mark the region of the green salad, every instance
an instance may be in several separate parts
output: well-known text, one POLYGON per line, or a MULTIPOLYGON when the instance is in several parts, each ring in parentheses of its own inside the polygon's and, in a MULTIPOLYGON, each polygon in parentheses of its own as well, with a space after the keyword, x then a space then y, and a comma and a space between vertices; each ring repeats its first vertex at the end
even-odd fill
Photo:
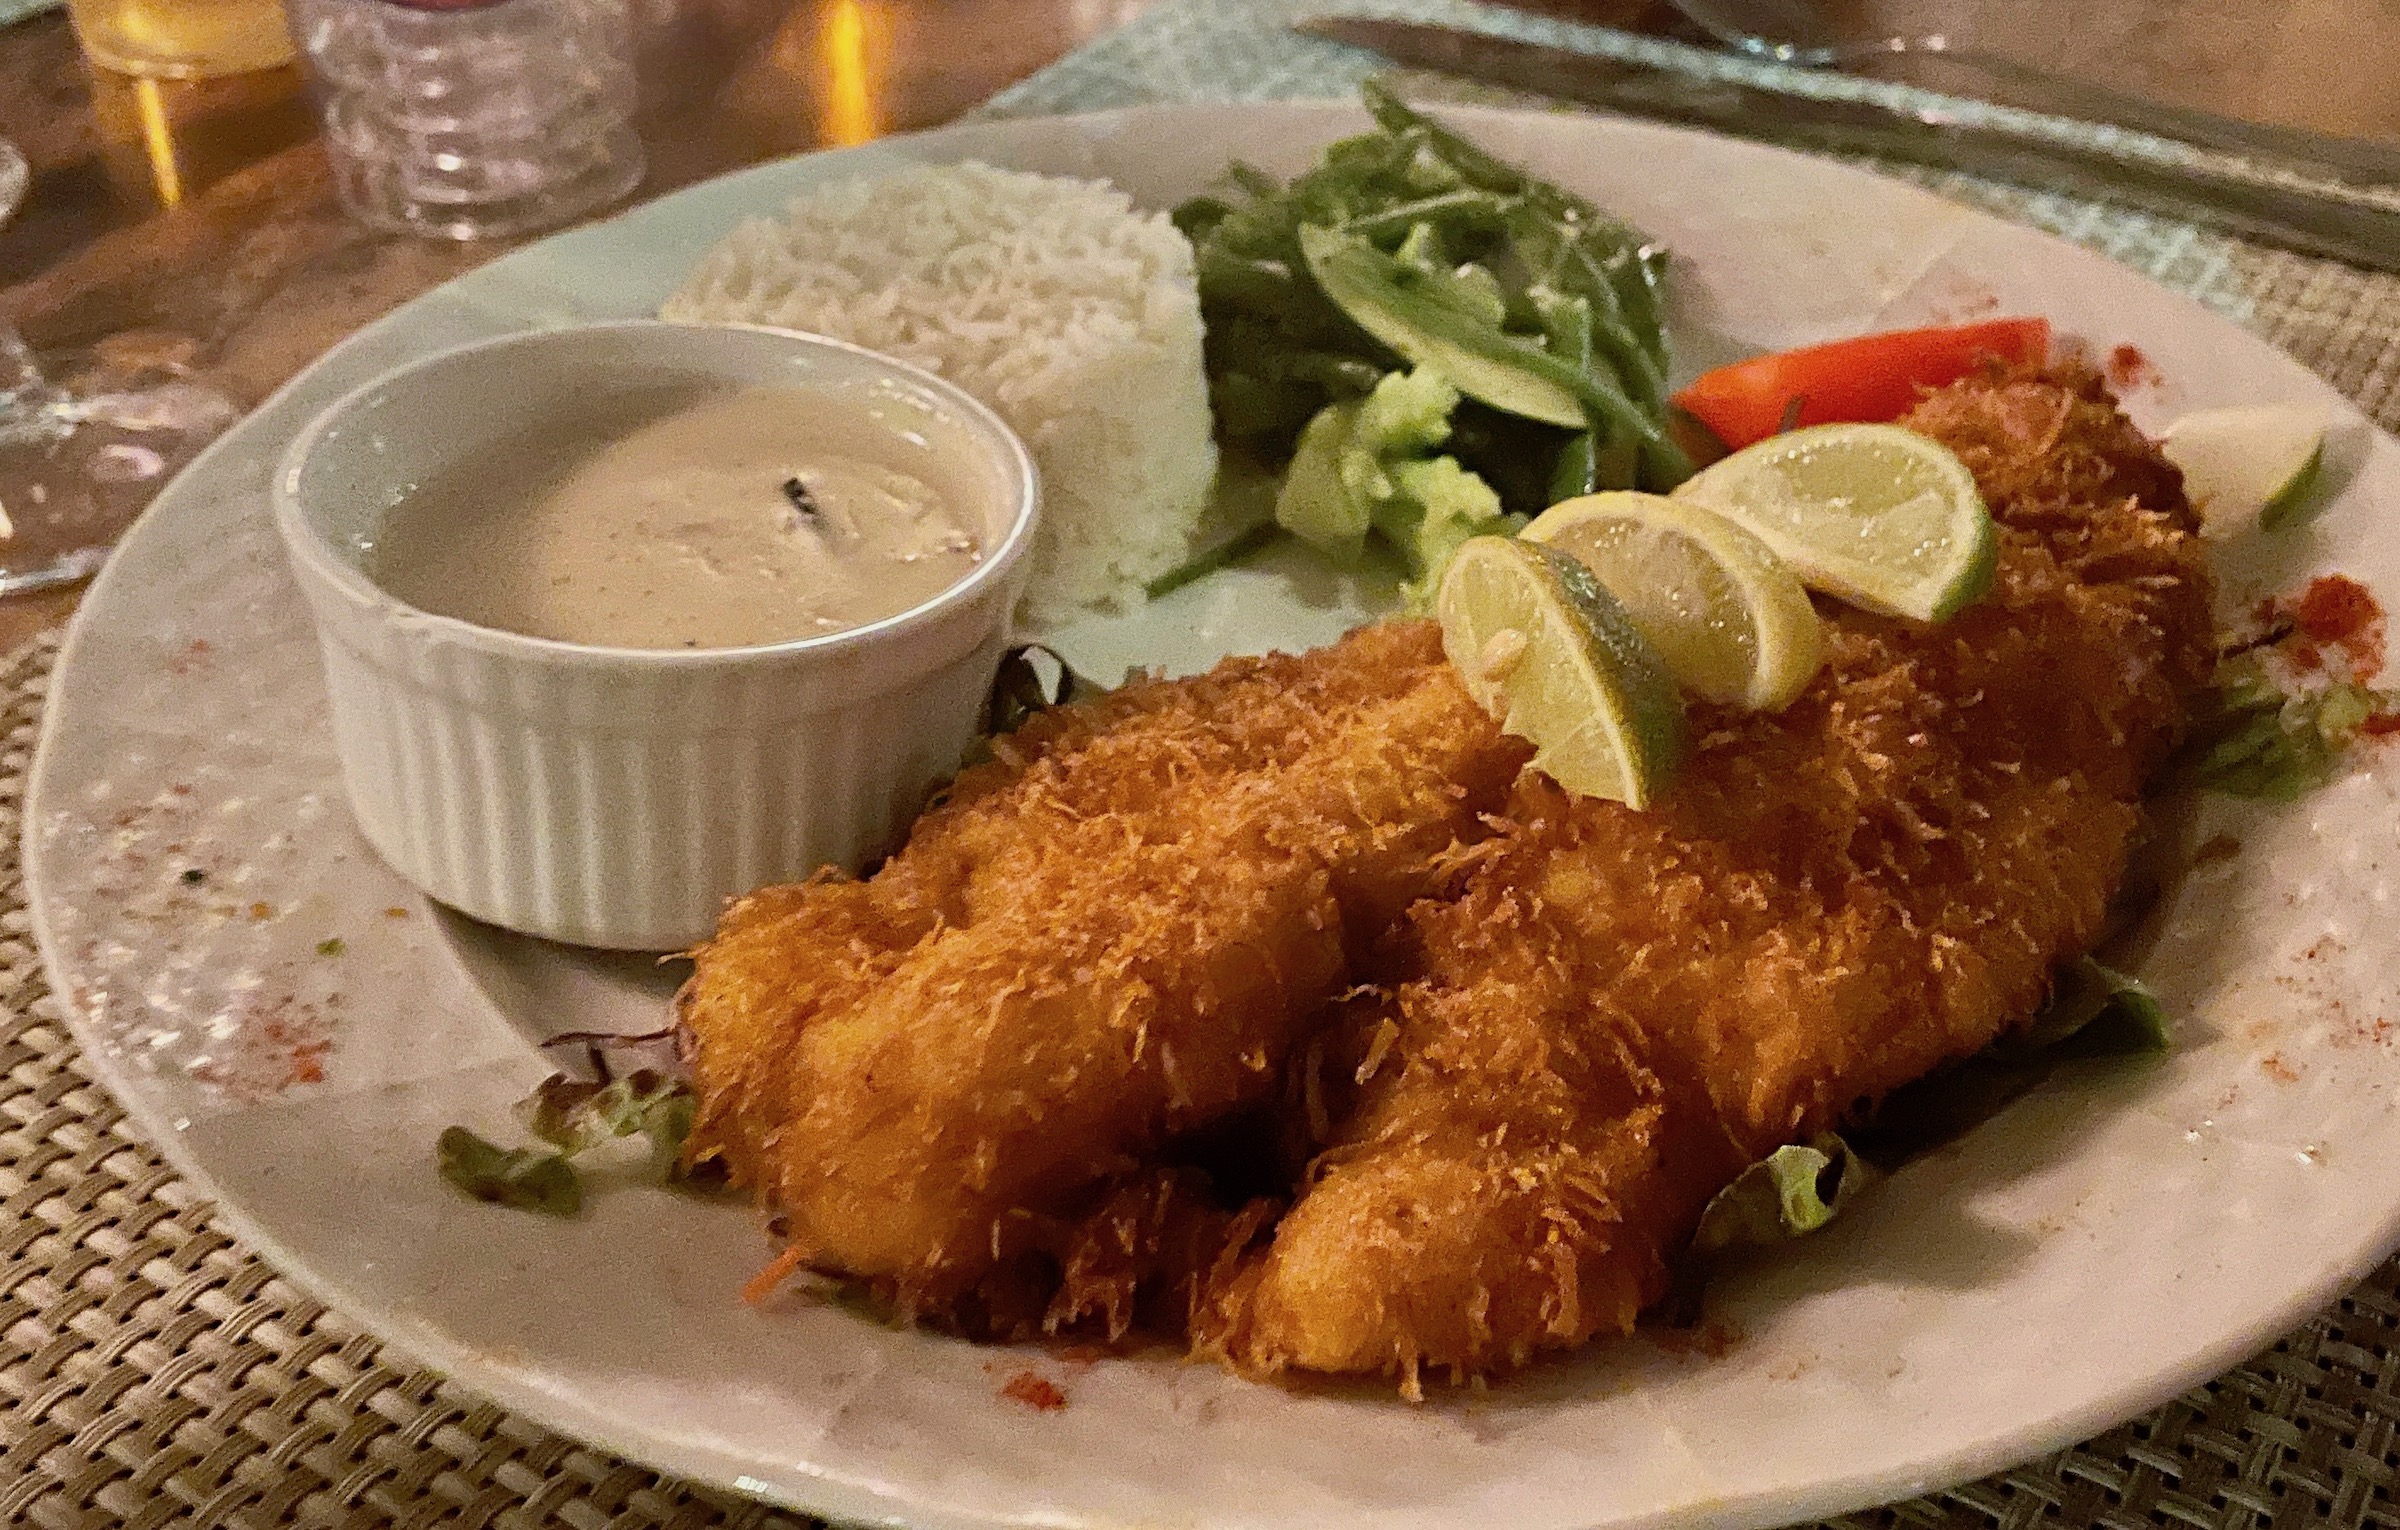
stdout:
POLYGON ((1332 144, 1316 166, 1288 184, 1237 163, 1217 192, 1183 202, 1173 219, 1194 245, 1212 407, 1223 443, 1285 473, 1274 514, 1278 525, 1337 560, 1356 561, 1373 540, 1392 548, 1422 590, 1469 536, 1513 529, 1553 502, 1606 488, 1672 489, 1692 471, 1667 430, 1666 360, 1659 288, 1666 252, 1583 200, 1498 161, 1370 82, 1363 90, 1377 130, 1332 144))

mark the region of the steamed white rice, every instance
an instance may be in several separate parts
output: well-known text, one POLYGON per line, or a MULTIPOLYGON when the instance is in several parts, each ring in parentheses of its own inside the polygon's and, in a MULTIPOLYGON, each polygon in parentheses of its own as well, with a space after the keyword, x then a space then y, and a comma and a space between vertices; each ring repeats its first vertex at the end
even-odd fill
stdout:
POLYGON ((826 334, 910 361, 953 381, 994 408, 1027 442, 1043 477, 1046 507, 1024 609, 1035 622, 1055 622, 1083 609, 1137 603, 1143 584, 1185 558, 1215 470, 1191 247, 1163 214, 1136 213, 1127 197, 1107 184, 968 165, 916 168, 828 185, 794 200, 782 218, 747 221, 703 258, 661 312, 670 321, 759 323, 826 334))

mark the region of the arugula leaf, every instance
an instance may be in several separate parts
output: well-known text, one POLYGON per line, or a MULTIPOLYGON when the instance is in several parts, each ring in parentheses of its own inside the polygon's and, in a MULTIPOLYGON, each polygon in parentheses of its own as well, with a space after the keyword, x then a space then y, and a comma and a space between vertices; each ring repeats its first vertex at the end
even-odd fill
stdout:
MULTIPOLYGON (((1532 494, 1551 482, 1670 489, 1691 466, 1663 429, 1667 359, 1658 292, 1666 254, 1585 201, 1499 161, 1373 82, 1363 92, 1377 129, 1336 143, 1289 184, 1246 165, 1229 165, 1222 185, 1177 207, 1174 223, 1193 243, 1211 402, 1220 434, 1281 463, 1328 406, 1358 398, 1394 367, 1437 359, 1471 395, 1546 423, 1547 436, 1516 433, 1532 494), (1592 435, 1563 461, 1573 436, 1592 435)), ((1462 465, 1488 476, 1488 464, 1461 457, 1462 465)))
POLYGON ((531 1149, 502 1149, 460 1125, 444 1129, 437 1142, 438 1170, 446 1181, 475 1200, 566 1218, 577 1216, 583 1203, 580 1180, 564 1153, 531 1149))

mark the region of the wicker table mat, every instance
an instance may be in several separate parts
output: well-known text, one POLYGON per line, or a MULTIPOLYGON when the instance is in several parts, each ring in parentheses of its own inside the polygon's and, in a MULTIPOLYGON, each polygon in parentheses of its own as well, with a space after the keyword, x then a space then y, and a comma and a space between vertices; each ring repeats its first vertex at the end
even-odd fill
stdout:
MULTIPOLYGON (((676 1482, 551 1435, 412 1367, 288 1285, 220 1228, 207 1202, 181 1183, 86 1072, 46 990, 24 912, 17 850, 22 792, 56 642, 44 640, 0 662, 0 1275, 0 1524, 75 1530, 106 1526, 494 1526, 514 1530, 806 1525, 812 1522, 676 1482)), ((2147 1416, 2068 1451, 1953 1491, 1854 1517, 1843 1526, 1975 1528, 2400 1526, 2400 1260, 2263 1355, 2147 1416)), ((2322 373, 2387 427, 2400 426, 2400 281, 2254 248, 2131 212, 1955 177, 1919 176, 1939 191, 2095 246, 2251 326, 2322 373)), ((1372 65, 1366 57, 1281 34, 1292 0, 1176 0, 992 102, 991 112, 1021 114, 1150 100, 1338 94, 1372 65)), ((1509 28, 1623 53, 1652 46, 1528 21, 1509 28)), ((1459 15, 1450 0, 1376 6, 1378 11, 1459 15)), ((1744 66, 1756 78, 1783 83, 1772 66, 1744 66)))

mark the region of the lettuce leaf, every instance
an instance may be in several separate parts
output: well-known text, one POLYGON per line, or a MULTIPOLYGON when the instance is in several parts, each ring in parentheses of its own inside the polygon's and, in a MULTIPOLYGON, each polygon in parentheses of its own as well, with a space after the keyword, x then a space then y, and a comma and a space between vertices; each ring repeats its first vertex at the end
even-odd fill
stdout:
POLYGON ((1692 1244, 1694 1254, 1708 1256, 1739 1248, 1767 1246, 1804 1236, 1825 1226, 1872 1177, 1872 1172, 1839 1135, 1826 1133, 1805 1144, 1788 1145, 1753 1164, 1711 1200, 1703 1214, 1692 1244))
MULTIPOLYGON (((2170 1043, 2169 1019, 2156 995, 2138 980, 2085 955, 2059 968, 2052 1000, 2025 1029, 2001 1039, 1974 1058, 1901 1092, 1870 1127, 1852 1136, 1875 1143, 1897 1133, 1905 1142, 1919 1137, 1918 1126, 1934 1127, 1931 1136, 1896 1154, 1877 1154, 1888 1163, 1979 1121, 2068 1058, 2135 1055, 2162 1052, 2170 1043)), ((1786 1145, 1748 1168, 1708 1204, 1693 1242, 1694 1254, 1706 1256, 1737 1248, 1766 1246, 1807 1235, 1823 1227, 1878 1174, 1846 1137, 1827 1132, 1804 1144, 1786 1145)))
POLYGON ((642 1135, 649 1141, 652 1174, 664 1183, 680 1179, 682 1149, 696 1118, 696 1098, 687 1083, 646 1069, 604 1084, 580 1081, 555 1073, 517 1106, 518 1115, 529 1131, 555 1147, 567 1160, 613 1139, 642 1135))
POLYGON ((2179 755, 2171 779, 2179 785, 2260 800, 2291 801, 2332 779, 2343 753, 2370 719, 2400 710, 2400 698, 2348 681, 2299 690, 2281 687, 2254 655, 2246 654, 2222 666, 2216 686, 2197 710, 2192 735, 2179 755))
POLYGON ((2144 983, 2086 956, 2062 966, 2057 973, 2052 1000, 2026 1029, 1995 1044, 1995 1050, 2014 1056, 2103 1056, 2163 1052, 2170 1044, 2170 1028, 2163 1005, 2144 983))
POLYGON ((584 1200, 583 1183, 573 1160, 605 1143, 635 1136, 645 1137, 649 1151, 645 1171, 648 1180, 674 1188, 690 1188, 697 1182, 682 1162, 683 1149, 697 1116, 697 1098, 687 1082, 646 1068, 620 1078, 595 1083, 553 1073, 515 1108, 520 1120, 544 1147, 502 1148, 461 1125, 444 1129, 437 1141, 437 1168, 444 1180, 472 1199, 569 1219, 579 1214, 584 1200))
POLYGON ((564 1218, 576 1217, 582 1206, 581 1182, 565 1156, 557 1151, 500 1148, 463 1127, 453 1126, 442 1132, 437 1143, 437 1164, 443 1179, 472 1199, 564 1218))

